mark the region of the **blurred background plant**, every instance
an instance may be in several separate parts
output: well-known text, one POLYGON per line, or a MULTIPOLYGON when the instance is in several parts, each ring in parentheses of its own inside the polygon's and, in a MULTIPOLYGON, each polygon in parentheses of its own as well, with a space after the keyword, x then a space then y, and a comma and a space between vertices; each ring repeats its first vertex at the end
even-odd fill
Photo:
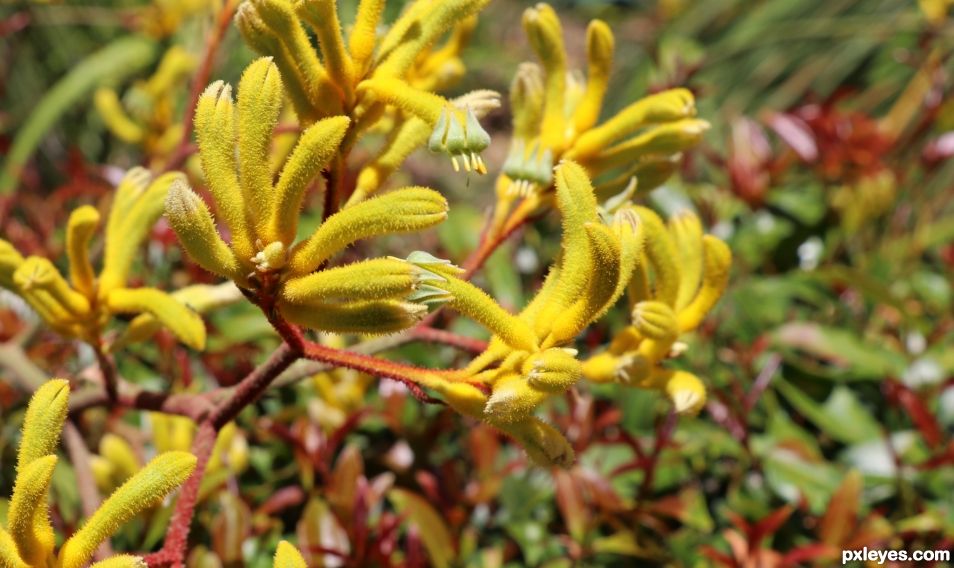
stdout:
MULTIPOLYGON (((444 406, 419 404, 404 386, 349 371, 297 366, 279 380, 294 387, 271 391, 220 437, 219 461, 201 492, 189 566, 270 566, 277 541, 292 533, 310 566, 830 566, 845 548, 952 549, 954 539, 954 289, 954 17, 946 0, 728 0, 719 2, 566 0, 553 2, 562 19, 570 68, 585 68, 583 39, 591 17, 606 19, 616 36, 616 62, 604 106, 604 119, 643 94, 686 86, 710 127, 677 176, 638 200, 665 215, 691 208, 713 235, 726 240, 736 259, 726 296, 696 332, 679 340, 689 345, 679 364, 706 380, 709 400, 699 417, 675 417, 663 395, 652 391, 595 386, 573 389, 547 410, 547 418, 566 434, 579 459, 570 470, 532 468, 523 453, 486 424, 460 428, 461 418, 444 406)), ((160 142, 182 123, 199 84, 165 76, 162 64, 178 49, 232 84, 254 56, 230 21, 235 1, 142 3, 130 0, 107 3, 41 2, 0 7, 0 233, 25 253, 60 259, 68 211, 81 204, 103 205, 128 166, 172 162, 194 173, 190 146, 160 142), (101 101, 112 97, 143 137, 123 137, 101 101), (214 43, 214 62, 203 59, 214 43)), ((251 305, 237 304, 208 316, 209 344, 202 354, 189 353, 165 330, 121 360, 121 376, 144 386, 181 392, 231 386, 279 343, 267 320, 251 305)), ((1 495, 11 494, 16 436, 28 397, 22 385, 51 375, 88 373, 95 354, 42 329, 19 301, 4 292, 0 318, 1 495)), ((462 264, 474 249, 496 195, 491 178, 453 176, 445 159, 417 151, 394 181, 441 187, 453 205, 449 219, 434 233, 385 240, 376 252, 401 256, 418 247, 462 264)), ((98 447, 96 483, 112 488, 156 450, 180 449, 195 433, 149 416, 97 407, 78 415, 88 447, 98 447)), ((482 15, 460 57, 467 67, 449 96, 484 87, 506 92, 518 64, 534 55, 517 24, 527 3, 495 0, 482 15)), ((523 227, 491 256, 474 280, 510 309, 525 305, 557 250, 559 227, 550 219, 523 227)), ((211 276, 182 258, 170 228, 162 220, 150 233, 144 285, 209 282, 211 276)), ((64 460, 53 475, 53 522, 59 529, 82 518, 74 468, 64 460)), ((384 352, 427 367, 456 365, 464 359, 456 348, 414 342, 384 352)), ((117 549, 148 550, 158 545, 168 513, 161 510, 113 539, 117 549)), ((507 159, 508 108, 481 119, 494 141, 482 156, 492 173, 507 159)), ((622 312, 589 329, 579 344, 596 348, 629 323, 622 312)), ((444 328, 474 336, 483 333, 468 320, 441 312, 444 328)), ((392 21, 403 3, 387 2, 385 20, 392 21)), ((341 0, 340 13, 353 15, 357 2, 341 0)), ((345 254, 361 258, 362 244, 345 254)))

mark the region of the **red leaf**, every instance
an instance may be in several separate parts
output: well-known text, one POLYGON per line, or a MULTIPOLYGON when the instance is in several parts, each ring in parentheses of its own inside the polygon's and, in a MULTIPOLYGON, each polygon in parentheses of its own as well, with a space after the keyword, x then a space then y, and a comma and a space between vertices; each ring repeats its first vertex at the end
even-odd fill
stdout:
POLYGON ((785 143, 805 162, 813 162, 818 159, 819 153, 815 138, 809 125, 799 117, 784 113, 772 113, 767 119, 768 124, 785 143))

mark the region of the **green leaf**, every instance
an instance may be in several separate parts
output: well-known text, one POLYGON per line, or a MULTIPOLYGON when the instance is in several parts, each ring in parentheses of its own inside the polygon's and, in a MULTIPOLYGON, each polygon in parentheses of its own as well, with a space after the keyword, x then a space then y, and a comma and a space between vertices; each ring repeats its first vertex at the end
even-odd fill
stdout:
POLYGON ((8 194, 15 189, 21 170, 49 130, 56 124, 62 115, 97 86, 108 81, 119 81, 145 68, 155 60, 158 46, 152 41, 140 36, 129 36, 115 41, 89 56, 77 65, 64 77, 57 82, 36 105, 33 111, 20 128, 0 169, 0 195, 8 194))
POLYGON ((803 415, 817 427, 834 439, 846 444, 851 444, 864 442, 879 436, 881 429, 878 422, 858 400, 850 389, 842 386, 836 387, 824 404, 819 404, 806 394, 780 377, 775 383, 776 389, 803 415))
POLYGON ((820 376, 838 380, 850 381, 863 380, 880 381, 889 376, 900 376, 907 366, 904 356, 881 345, 865 341, 850 330, 827 327, 807 322, 792 322, 777 329, 773 338, 779 348, 786 352, 786 359, 820 376), (808 357, 804 357, 800 353, 806 354, 819 361, 813 361, 808 357))

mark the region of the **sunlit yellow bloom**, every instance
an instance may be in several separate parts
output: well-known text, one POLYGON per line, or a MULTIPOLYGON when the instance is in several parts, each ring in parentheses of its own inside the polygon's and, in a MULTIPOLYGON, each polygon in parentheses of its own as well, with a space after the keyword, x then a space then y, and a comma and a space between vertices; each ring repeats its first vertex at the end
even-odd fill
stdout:
POLYGON ((640 387, 657 389, 665 393, 679 413, 696 413, 705 403, 705 389, 701 381, 691 373, 666 369, 661 363, 678 355, 683 347, 678 341, 681 335, 696 329, 721 296, 727 284, 732 254, 723 242, 709 235, 704 235, 700 221, 692 212, 684 211, 672 217, 667 225, 651 210, 641 207, 626 206, 640 221, 645 230, 646 243, 633 278, 628 287, 629 303, 631 307, 632 323, 616 335, 607 350, 586 360, 583 365, 583 377, 596 382, 615 382, 640 387))
POLYGON ((98 112, 112 134, 125 142, 141 146, 146 155, 155 160, 158 165, 167 158, 178 145, 182 137, 182 122, 174 115, 175 103, 184 93, 184 83, 196 66, 195 58, 181 47, 173 46, 165 54, 157 70, 149 79, 135 82, 121 98, 114 88, 102 87, 95 92, 94 102, 98 112))
POLYGON ((195 349, 203 349, 205 342, 205 327, 200 317, 183 303, 166 293, 154 288, 129 288, 127 284, 130 271, 142 245, 159 216, 169 187, 183 178, 180 174, 170 173, 154 178, 143 168, 134 168, 128 172, 118 186, 105 228, 105 245, 103 265, 97 277, 88 253, 93 235, 101 229, 100 213, 89 205, 72 211, 66 231, 69 280, 65 279, 49 260, 34 256, 24 258, 7 242, 0 239, 0 284, 24 298, 46 324, 64 336, 77 338, 98 346, 103 333, 113 316, 119 314, 148 314, 149 319, 169 329, 183 343, 195 349))
POLYGON ((312 235, 296 243, 300 210, 306 189, 331 160, 352 124, 346 116, 327 117, 306 128, 273 185, 268 160, 268 143, 279 114, 284 83, 275 62, 265 56, 247 67, 240 84, 237 105, 233 104, 230 87, 218 81, 209 87, 199 100, 196 117, 200 159, 221 220, 232 236, 229 244, 221 238, 206 204, 181 180, 173 185, 166 200, 166 213, 185 250, 199 264, 211 272, 232 280, 243 289, 276 298, 276 308, 287 320, 306 327, 339 333, 387 333, 410 327, 423 317, 427 307, 409 300, 422 272, 411 264, 398 259, 376 259, 314 272, 355 241, 377 236, 418 231, 432 226, 446 219, 447 202, 438 192, 422 187, 402 188, 361 202, 329 216, 312 235))
POLYGON ((667 90, 633 102, 608 119, 598 124, 613 64, 615 39, 609 27, 600 20, 592 21, 587 30, 586 45, 587 67, 585 80, 568 69, 561 24, 554 10, 547 4, 541 3, 524 11, 523 24, 530 43, 540 63, 525 63, 520 66, 511 87, 511 105, 513 113, 513 138, 510 150, 497 184, 497 204, 492 231, 501 231, 514 204, 519 198, 526 198, 521 210, 523 215, 550 203, 553 185, 552 166, 563 159, 571 159, 580 164, 597 183, 595 190, 601 201, 626 189, 634 177, 638 180, 638 190, 645 191, 656 187, 674 172, 679 153, 697 144, 709 124, 696 118, 693 95, 686 89, 667 90))
MULTIPOLYGON (((99 545, 140 512, 161 502, 163 498, 186 480, 195 468, 196 458, 187 452, 175 451, 161 454, 144 467, 136 470, 62 546, 58 554, 54 550, 55 540, 47 509, 47 494, 57 458, 54 453, 67 411, 70 384, 60 378, 47 382, 36 391, 27 409, 17 463, 17 474, 8 512, 6 529, 0 528, 0 567, 54 566, 64 568, 80 568, 88 564, 99 545)), ((100 567, 141 567, 145 564, 138 557, 120 555, 94 565, 100 567)))

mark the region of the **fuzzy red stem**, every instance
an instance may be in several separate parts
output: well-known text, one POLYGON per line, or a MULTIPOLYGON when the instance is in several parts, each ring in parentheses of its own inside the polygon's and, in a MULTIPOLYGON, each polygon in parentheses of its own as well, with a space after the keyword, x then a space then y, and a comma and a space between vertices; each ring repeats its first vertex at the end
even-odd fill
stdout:
POLYGON ((197 465, 191 476, 182 487, 165 539, 163 547, 160 551, 143 557, 149 567, 168 566, 179 568, 184 565, 184 561, 188 538, 203 476, 215 444, 217 431, 210 420, 206 420, 200 425, 192 446, 192 452, 197 458, 197 465))

